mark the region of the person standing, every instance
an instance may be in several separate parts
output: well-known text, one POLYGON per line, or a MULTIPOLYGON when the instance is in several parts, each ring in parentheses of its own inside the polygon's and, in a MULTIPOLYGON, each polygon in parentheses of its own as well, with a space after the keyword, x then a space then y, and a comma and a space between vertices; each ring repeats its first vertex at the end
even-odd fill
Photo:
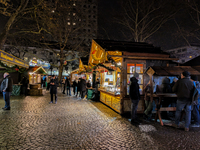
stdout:
POLYGON ((81 86, 80 90, 81 88, 81 98, 83 99, 85 97, 86 93, 86 82, 85 77, 86 76, 82 77, 80 85, 81 86))
POLYGON ((22 84, 21 90, 22 88, 22 95, 23 93, 26 97, 28 92, 27 91, 27 90, 29 82, 28 78, 25 76, 24 75, 20 83, 22 84))
POLYGON ((77 91, 77 84, 78 84, 76 80, 77 79, 74 79, 73 83, 73 87, 74 97, 76 95, 77 91))
POLYGON ((62 81, 63 87, 63 94, 65 94, 66 81, 66 79, 64 77, 62 81))
POLYGON ((199 111, 200 97, 200 84, 198 80, 198 77, 196 75, 192 75, 194 76, 191 76, 191 80, 194 84, 194 85, 196 88, 198 92, 198 97, 197 101, 193 102, 192 107, 193 107, 192 112, 192 113, 194 120, 194 124, 191 125, 191 127, 200 127, 199 124, 200 126, 200 118, 199 111))
POLYGON ((136 72, 133 78, 132 76, 130 79, 131 82, 130 87, 129 94, 131 101, 131 124, 136 125, 136 126, 140 124, 136 119, 136 116, 138 104, 140 99, 139 86, 138 82, 139 76, 138 72, 137 74, 136 72))
POLYGON ((55 105, 57 102, 57 91, 58 81, 55 77, 54 75, 53 75, 50 81, 50 89, 51 99, 50 104, 53 103, 53 96, 55 93, 55 105))
POLYGON ((181 75, 181 79, 176 82, 172 89, 172 91, 176 93, 177 95, 177 104, 175 116, 175 124, 173 126, 177 128, 179 128, 179 121, 181 116, 181 112, 184 107, 185 109, 186 114, 185 121, 185 131, 189 131, 189 127, 191 120, 191 114, 192 106, 191 104, 193 91, 195 87, 194 86, 193 82, 190 79, 190 73, 187 71, 183 71, 181 75))
POLYGON ((4 76, 4 78, 1 84, 1 91, 3 92, 3 96, 5 103, 5 107, 1 108, 4 110, 10 110, 11 106, 10 108, 10 96, 12 91, 13 83, 13 82, 9 74, 10 73, 5 72, 3 76, 4 76))
POLYGON ((77 92, 76 97, 81 97, 81 78, 78 79, 77 88, 77 92))
POLYGON ((69 76, 67 76, 66 83, 67 91, 67 95, 71 96, 71 85, 69 76))

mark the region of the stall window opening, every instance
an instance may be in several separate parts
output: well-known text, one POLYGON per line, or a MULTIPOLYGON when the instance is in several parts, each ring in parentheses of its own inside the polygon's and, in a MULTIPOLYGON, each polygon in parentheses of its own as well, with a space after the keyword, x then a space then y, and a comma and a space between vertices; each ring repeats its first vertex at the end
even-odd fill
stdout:
POLYGON ((130 78, 134 76, 135 73, 138 73, 139 75, 138 83, 140 88, 140 94, 143 94, 143 71, 144 65, 142 64, 127 64, 127 95, 129 95, 130 78))

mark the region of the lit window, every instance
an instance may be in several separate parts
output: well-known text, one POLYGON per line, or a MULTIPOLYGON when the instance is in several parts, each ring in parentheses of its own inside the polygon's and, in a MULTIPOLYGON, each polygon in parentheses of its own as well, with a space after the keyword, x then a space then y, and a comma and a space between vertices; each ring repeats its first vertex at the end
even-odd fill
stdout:
POLYGON ((76 25, 76 23, 73 23, 73 25, 76 25))
POLYGON ((73 5, 74 6, 76 6, 75 2, 73 5))
POLYGON ((68 22, 68 25, 70 25, 70 22, 68 22))
POLYGON ((73 13, 73 16, 77 15, 75 14, 77 13, 73 13))
POLYGON ((189 58, 192 58, 192 56, 189 56, 189 58))

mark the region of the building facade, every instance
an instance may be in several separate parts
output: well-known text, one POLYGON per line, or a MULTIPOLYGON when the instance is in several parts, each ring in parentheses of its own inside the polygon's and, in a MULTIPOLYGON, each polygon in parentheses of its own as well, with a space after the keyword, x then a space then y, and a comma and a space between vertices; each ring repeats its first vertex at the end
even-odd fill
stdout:
POLYGON ((165 52, 169 53, 172 57, 179 58, 179 60, 175 62, 177 62, 182 64, 200 55, 200 47, 198 46, 185 46, 183 47, 176 48, 174 49, 166 50, 165 52))

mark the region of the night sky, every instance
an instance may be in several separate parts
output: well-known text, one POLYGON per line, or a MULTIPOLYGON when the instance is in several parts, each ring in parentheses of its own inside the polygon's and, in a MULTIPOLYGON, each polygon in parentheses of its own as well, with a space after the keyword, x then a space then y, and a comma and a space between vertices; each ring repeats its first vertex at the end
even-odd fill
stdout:
MULTIPOLYGON (((121 34, 119 30, 121 26, 120 26, 115 22, 114 21, 114 17, 112 16, 122 15, 122 10, 120 4, 119 5, 120 0, 99 0, 99 6, 98 4, 99 12, 99 18, 98 22, 99 28, 99 33, 98 38, 101 38, 113 40, 120 40, 124 41, 125 37, 121 34)), ((147 42, 161 48, 163 50, 171 49, 184 46, 188 46, 187 42, 181 37, 177 26, 174 21, 174 19, 171 19, 171 20, 164 24, 161 29, 157 32, 150 38, 149 38, 147 42)), ((177 14, 175 18, 178 23, 185 29, 192 30, 193 27, 196 27, 194 23, 190 20, 190 17, 186 10, 182 10, 177 13, 177 14)), ((190 44, 196 44, 200 42, 194 38, 189 38, 190 44)))
MULTIPOLYGON (((114 18, 118 16, 123 16, 122 11, 120 4, 120 0, 98 0, 98 38, 103 39, 104 39, 124 41, 127 39, 121 34, 120 30, 121 26, 120 25, 116 23, 114 18)), ((180 36, 180 33, 178 33, 178 29, 174 21, 175 20, 170 20, 170 21, 163 25, 163 27, 149 39, 148 40, 147 42, 154 45, 155 46, 161 47, 162 50, 165 50, 174 48, 182 46, 188 45, 186 41, 180 36)), ((177 14, 176 19, 179 24, 185 28, 189 30, 193 30, 191 29, 196 25, 192 24, 192 21, 188 19, 190 17, 189 16, 184 9, 177 14)), ((0 25, 0 30, 1 32, 4 25, 5 25, 6 17, 0 16, 1 20, 0 25)), ((195 39, 191 38, 189 39, 191 43, 198 43, 200 42, 195 39)))

